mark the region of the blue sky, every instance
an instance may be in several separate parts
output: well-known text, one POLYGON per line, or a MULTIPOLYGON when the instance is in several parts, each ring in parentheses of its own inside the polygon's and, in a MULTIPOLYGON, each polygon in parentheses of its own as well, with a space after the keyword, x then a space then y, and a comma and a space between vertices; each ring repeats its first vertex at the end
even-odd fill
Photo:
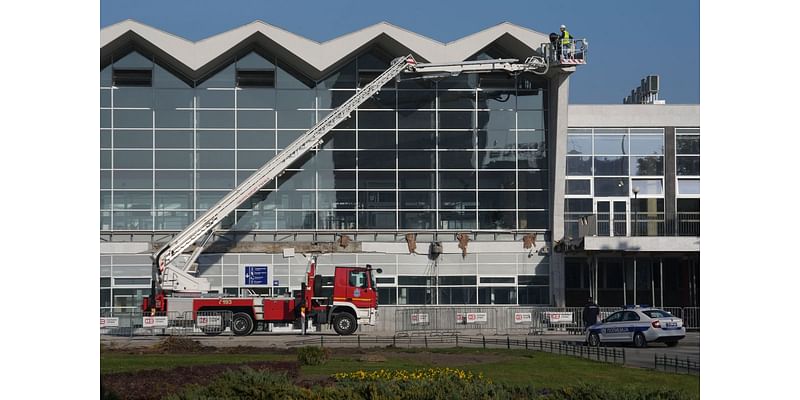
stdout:
POLYGON ((670 104, 698 104, 700 92, 700 20, 699 0, 661 1, 639 0, 600 1, 592 0, 547 1, 523 0, 485 1, 463 0, 459 1, 405 0, 400 2, 356 0, 323 1, 309 0, 286 2, 260 0, 100 0, 100 28, 128 19, 133 19, 190 40, 196 41, 257 20, 263 21, 317 41, 324 41, 384 21, 443 42, 448 42, 506 21, 545 33, 557 31, 560 24, 566 24, 575 37, 586 37, 590 43, 589 64, 580 68, 571 78, 570 103, 620 103, 645 75, 656 74, 661 76, 661 90, 659 96, 670 104))

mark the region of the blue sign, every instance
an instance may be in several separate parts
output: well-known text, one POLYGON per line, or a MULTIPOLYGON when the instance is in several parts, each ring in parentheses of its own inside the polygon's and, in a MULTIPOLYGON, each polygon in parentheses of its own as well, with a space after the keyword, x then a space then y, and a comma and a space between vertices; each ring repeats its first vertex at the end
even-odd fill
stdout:
POLYGON ((245 285, 267 285, 268 271, 268 266, 245 266, 245 285))

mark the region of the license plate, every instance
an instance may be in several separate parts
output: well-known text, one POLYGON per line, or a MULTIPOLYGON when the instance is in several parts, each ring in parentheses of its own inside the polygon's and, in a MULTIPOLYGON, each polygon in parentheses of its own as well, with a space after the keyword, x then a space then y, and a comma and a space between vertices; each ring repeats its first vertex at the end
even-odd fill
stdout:
POLYGON ((667 325, 665 326, 670 327, 677 327, 677 323, 675 322, 669 322, 665 324, 667 325))

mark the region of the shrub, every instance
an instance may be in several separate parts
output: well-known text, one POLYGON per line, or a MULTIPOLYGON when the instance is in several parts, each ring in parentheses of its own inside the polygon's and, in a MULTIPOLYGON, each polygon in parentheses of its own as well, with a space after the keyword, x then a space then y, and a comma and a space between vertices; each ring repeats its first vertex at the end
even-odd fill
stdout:
POLYGON ((239 371, 228 371, 219 378, 204 386, 196 385, 191 385, 179 393, 167 396, 165 400, 249 399, 312 399, 311 390, 296 386, 290 381, 285 373, 278 373, 263 371, 256 371, 250 368, 244 368, 239 371))
POLYGON ((320 365, 325 363, 329 359, 331 354, 330 349, 326 348, 311 346, 306 347, 302 347, 297 349, 297 358, 301 365, 320 365))

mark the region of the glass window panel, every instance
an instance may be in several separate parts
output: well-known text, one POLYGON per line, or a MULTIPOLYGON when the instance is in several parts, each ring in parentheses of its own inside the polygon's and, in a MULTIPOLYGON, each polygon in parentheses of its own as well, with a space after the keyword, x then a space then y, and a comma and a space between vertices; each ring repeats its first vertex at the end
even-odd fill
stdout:
POLYGON ((196 195, 197 209, 202 210, 208 209, 214 205, 225 196, 229 192, 221 191, 198 191, 196 195))
POLYGON ((339 149, 356 149, 356 138, 355 131, 345 130, 336 130, 327 135, 323 138, 324 142, 322 148, 326 150, 339 149))
MULTIPOLYGON (((367 99, 366 101, 359 106, 359 109, 375 109, 394 110, 396 106, 396 95, 394 91, 387 90, 383 90, 367 99)), ((394 85, 391 81, 388 85, 394 85)))
POLYGON ((523 169, 544 169, 548 168, 547 154, 546 149, 542 149, 534 151, 520 151, 517 153, 518 163, 518 168, 523 169))
POLYGON ((110 189, 111 187, 111 171, 101 171, 100 174, 100 185, 101 189, 110 189))
POLYGON ((113 201, 112 208, 117 209, 143 209, 147 210, 152 209, 153 202, 152 197, 152 192, 148 191, 115 191, 113 201))
POLYGON ((155 134, 155 143, 157 148, 194 148, 194 132, 190 131, 176 130, 178 131, 157 130, 155 134))
POLYGON ((390 191, 362 191, 358 193, 358 207, 364 209, 391 209, 396 208, 396 192, 390 191))
POLYGON ((231 169, 235 168, 235 152, 231 150, 202 150, 197 152, 197 169, 231 169))
POLYGON ((438 151, 439 163, 439 168, 444 169, 474 169, 476 166, 476 151, 438 151))
POLYGON ((664 175, 664 156, 646 156, 644 157, 631 157, 630 163, 631 175, 638 176, 643 176, 664 175))
POLYGON ((275 156, 275 150, 241 150, 237 152, 237 168, 248 169, 260 169, 264 164, 275 156))
POLYGON ((235 64, 232 63, 223 69, 217 72, 213 73, 213 75, 202 78, 198 88, 219 88, 223 87, 228 88, 232 88, 236 86, 236 71, 235 64))
POLYGON ((473 89, 477 87, 478 83, 478 74, 461 74, 457 76, 450 76, 438 82, 439 89, 473 89))
POLYGON ((400 229, 436 229, 435 218, 435 212, 431 211, 417 212, 410 212, 406 211, 404 212, 400 212, 400 229))
MULTIPOLYGON (((100 292, 100 307, 111 307, 111 290, 109 289, 101 289, 100 292)), ((106 286, 110 286, 110 282, 109 284, 106 286)))
POLYGON ((439 187, 442 189, 475 189, 477 184, 475 172, 465 171, 447 171, 439 173, 439 187))
POLYGON ((276 69, 276 87, 283 89, 308 89, 314 87, 314 82, 301 75, 290 72, 285 63, 278 60, 278 66, 276 69))
POLYGON ((150 189, 153 185, 153 175, 152 171, 113 171, 113 179, 114 189, 150 189))
POLYGON ((518 177, 518 185, 520 189, 547 189, 549 186, 549 176, 546 171, 520 171, 518 177))
POLYGON ((193 151, 189 150, 157 150, 156 153, 155 167, 158 169, 191 169, 194 167, 193 156, 193 151))
MULTIPOLYGON (((350 98, 356 93, 355 90, 317 90, 318 105, 319 109, 330 109, 337 108, 350 98)), ((327 110, 319 115, 328 114, 327 110)))
POLYGON ((317 85, 321 88, 356 88, 356 62, 354 60, 349 63, 323 80, 317 85))
POLYGON ((397 115, 398 121, 398 127, 401 129, 435 129, 436 125, 435 115, 436 115, 434 111, 398 111, 397 115))
POLYGON ((144 131, 114 130, 114 148, 151 148, 153 144, 153 135, 152 131, 144 131))
POLYGON ((423 171, 400 171, 398 175, 399 185, 400 189, 431 189, 435 188, 435 175, 433 172, 423 171))
POLYGON ((310 129, 316 122, 316 118, 315 111, 279 111, 277 118, 277 124, 278 128, 293 129, 310 129))
POLYGON ((404 192, 400 192, 400 203, 399 208, 406 209, 435 209, 435 192, 413 191, 415 192, 402 191, 404 192))
POLYGON ((594 178, 594 195, 598 197, 605 196, 623 196, 628 197, 630 192, 627 178, 594 178))
MULTIPOLYGON (((467 209, 473 209, 477 208, 476 193, 471 191, 445 192, 444 191, 439 193, 440 209, 456 209, 460 210, 467 209)), ((474 219, 474 214, 472 216, 474 219)))
POLYGON ((194 184, 194 172, 190 171, 155 171, 155 188, 160 189, 192 189, 194 184))
POLYGON ((676 135, 676 154, 700 154, 700 135, 676 135))
POLYGON ((435 132, 431 131, 400 131, 398 135, 398 148, 403 149, 434 149, 436 146, 435 132))
POLYGON ((589 179, 585 180, 567 180, 566 182, 565 193, 568 194, 579 195, 584 194, 588 195, 591 194, 591 183, 589 179))
POLYGON ((398 168, 407 169, 434 169, 436 160, 436 152, 432 151, 398 151, 398 168))
POLYGON ((158 113, 161 110, 174 110, 178 108, 192 108, 194 105, 194 89, 155 89, 155 98, 154 105, 158 113))
POLYGON ((544 129, 544 111, 518 111, 517 114, 518 128, 521 129, 538 129, 536 130, 544 129))
POLYGON ((237 147, 241 149, 275 149, 275 132, 271 130, 261 130, 259 131, 237 131, 237 147))
POLYGON ((121 58, 114 60, 113 64, 114 68, 152 68, 154 64, 150 58, 143 55, 136 51, 132 51, 121 58))
POLYGON ((516 132, 513 130, 501 130, 497 131, 478 131, 478 149, 514 149, 516 146, 516 132))
POLYGON ((297 189, 314 189, 316 185, 315 180, 315 170, 310 169, 300 171, 294 170, 289 170, 278 178, 277 187, 284 190, 297 189))
POLYGON ((523 110, 543 110, 543 103, 544 94, 542 90, 536 91, 527 91, 519 90, 517 94, 517 108, 523 110))
POLYGON ((396 229, 396 212, 390 211, 371 211, 369 212, 359 212, 359 229, 396 229))
POLYGON ((516 150, 511 150, 489 151, 478 151, 478 160, 479 168, 494 169, 515 169, 517 154, 516 150))
POLYGON ((316 94, 314 90, 277 90, 276 93, 277 98, 276 109, 281 110, 315 109, 316 105, 316 94))
MULTIPOLYGON (((479 84, 481 88, 515 88, 516 84, 516 80, 515 77, 503 72, 491 72, 487 73, 479 74, 479 84)), ((487 59, 495 58, 497 56, 487 55, 487 59)))
POLYGON ((565 212, 574 213, 580 212, 589 213, 593 211, 593 199, 565 199, 565 212))
POLYGON ((196 99, 198 108, 233 108, 235 105, 235 90, 217 90, 197 89, 195 93, 197 97, 196 99))
POLYGON ((618 156, 620 157, 614 157, 600 156, 598 157, 594 157, 594 167, 595 175, 600 176, 613 176, 628 175, 628 157, 618 156))
POLYGON ((480 279, 480 283, 482 284, 505 283, 515 284, 517 280, 513 277, 481 277, 480 279))
POLYGON ((112 82, 112 67, 109 65, 104 68, 101 69, 100 74, 100 86, 109 87, 111 86, 112 82))
POLYGON ((516 173, 513 171, 479 171, 478 175, 479 179, 478 186, 481 189, 514 189, 516 186, 516 173))
POLYGON ((436 91, 422 90, 413 91, 399 90, 397 91, 398 107, 400 109, 410 109, 414 110, 419 109, 431 109, 435 108, 435 103, 436 91))
POLYGON ((220 131, 197 131, 197 148, 210 148, 233 149, 235 145, 235 138, 234 131, 230 130, 224 130, 220 131))
POLYGON ((439 109, 475 109, 475 92, 471 91, 441 91, 439 94, 439 109))
POLYGON ((197 189, 231 189, 235 187, 235 176, 234 171, 197 171, 197 189))
POLYGON ((319 209, 356 209, 356 191, 319 191, 318 195, 319 209))
POLYGON ((131 169, 152 168, 153 162, 152 151, 148 150, 115 150, 113 155, 114 159, 114 168, 123 169, 129 168, 131 169))
POLYGON ((439 131, 439 149, 471 149, 475 147, 474 136, 473 131, 465 131, 453 132, 439 131))
POLYGON ((568 135, 567 144, 567 154, 581 154, 592 155, 592 139, 591 135, 568 135))
POLYGON ((100 127, 103 128, 111 128, 111 110, 100 110, 100 127))
POLYGON ((676 172, 678 176, 696 176, 700 175, 700 156, 676 156, 676 164, 677 168, 676 172))
POLYGON ((271 194, 270 197, 274 199, 275 204, 281 209, 312 209, 316 208, 316 200, 314 191, 284 190, 282 189, 271 194))
POLYGON ((155 65, 153 69, 153 87, 162 88, 189 88, 189 84, 158 65, 155 65))
POLYGON ((155 216, 155 229, 160 230, 181 230, 190 224, 194 216, 194 213, 190 211, 158 211, 155 216))
POLYGON ((275 89, 265 88, 239 88, 241 89, 236 91, 237 101, 237 106, 239 109, 248 108, 275 108, 276 104, 276 93, 275 89))
POLYGON ((234 127, 235 112, 232 110, 198 110, 196 114, 197 120, 197 128, 222 128, 233 129, 234 127))
POLYGON ((445 230, 474 229, 477 227, 476 216, 477 215, 475 211, 456 211, 452 212, 439 212, 439 228, 445 230))
POLYGON ((356 185, 356 173, 352 171, 322 170, 318 170, 318 181, 320 189, 355 189, 356 185))
POLYGON ((358 152, 358 167, 362 169, 394 169, 396 165, 396 156, 394 151, 362 151, 364 150, 358 152))
POLYGON ((153 108, 154 104, 154 93, 152 87, 120 87, 114 90, 113 101, 115 107, 124 108, 122 107, 143 108, 153 108))
POLYGON ((518 289, 518 304, 523 305, 550 304, 549 289, 547 286, 541 287, 519 286, 518 289))
POLYGON ((473 129, 475 126, 475 111, 442 111, 438 113, 439 123, 439 129, 473 129))
POLYGON ((240 231, 262 230, 275 229, 276 225, 276 214, 275 210, 242 211, 238 210, 235 212, 236 220, 232 228, 233 230, 240 231))
POLYGON ((378 303, 382 305, 392 305, 398 303, 397 298, 397 292, 396 287, 378 287, 378 303))
POLYGON ((358 145, 360 149, 394 149, 396 140, 395 139, 395 131, 370 131, 362 130, 358 132, 358 145))
POLYGON ((478 205, 479 209, 516 209, 516 193, 512 191, 503 192, 501 191, 480 191, 478 194, 478 205))
POLYGON ((113 229, 126 230, 153 230, 153 218, 150 211, 123 211, 121 212, 113 212, 113 229))
POLYGON ((360 129, 395 129, 395 112, 369 111, 358 111, 358 125, 360 129))
POLYGON ((516 121, 515 112, 511 111, 479 111, 477 114, 477 125, 478 129, 495 130, 512 130, 516 128, 516 121))
POLYGON ((700 195, 700 179, 678 179, 678 194, 685 195, 700 195))
POLYGON ((189 191, 155 191, 155 209, 193 209, 193 193, 189 191))
POLYGON ((190 110, 186 111, 182 110, 170 110, 160 109, 155 111, 155 119, 156 127, 161 128, 190 128, 194 127, 194 112, 190 110))
POLYGON ((516 295, 516 287, 480 287, 478 293, 478 304, 517 304, 516 295))
POLYGON ((319 151, 314 158, 318 170, 351 169, 356 169, 356 151, 319 151))
POLYGON ((516 108, 516 95, 514 90, 487 90, 478 92, 478 103, 477 107, 480 109, 505 110, 512 110, 516 108))
POLYGON ((359 179, 358 184, 359 188, 364 189, 395 189, 395 172, 378 172, 360 171, 358 179, 359 179))
POLYGON ((592 175, 592 157, 586 156, 587 157, 567 156, 566 162, 567 174, 569 176, 592 175))
POLYGON ((663 193, 663 184, 661 179, 635 179, 632 183, 632 190, 638 187, 641 195, 651 194, 655 195, 663 193))
POLYGON ((549 229, 548 220, 548 211, 519 211, 519 229, 549 229))
POLYGON ((320 229, 356 229, 356 217, 354 211, 340 211, 319 211, 319 225, 320 229))
POLYGON ((433 278, 428 276, 398 276, 398 285, 421 286, 428 286, 433 285, 433 278))
POLYGON ((519 191, 519 209, 548 209, 549 200, 548 191, 519 191))
POLYGON ((634 135, 636 134, 630 136, 630 153, 636 155, 660 155, 664 154, 664 135, 634 135))
POLYGON ((545 131, 519 131, 517 134, 518 148, 522 150, 524 149, 535 150, 542 150, 546 148, 545 131))
POLYGON ((110 209, 111 207, 111 191, 101 191, 100 194, 100 208, 103 209, 110 209))
POLYGON ((270 129, 275 127, 275 112, 270 110, 239 110, 237 113, 237 127, 241 129, 270 129))
MULTIPOLYGON (((438 284, 441 285, 459 286, 470 285, 476 285, 477 281, 476 276, 472 275, 464 275, 462 276, 442 276, 438 277, 438 284)), ((482 283, 484 278, 481 278, 482 283)))
POLYGON ((112 151, 108 150, 101 150, 100 153, 100 168, 103 169, 108 169, 112 168, 112 151))
POLYGON ((513 211, 479 211, 478 213, 479 229, 516 229, 516 213, 513 211))
POLYGON ((116 128, 152 128, 153 124, 153 111, 149 110, 113 110, 114 126, 116 128))
POLYGON ((628 154, 628 150, 627 135, 595 135, 594 140, 594 154, 603 155, 623 155, 628 154))
POLYGON ((700 211, 700 199, 677 199, 677 211, 684 213, 694 212, 699 213, 700 211))
POLYGON ((314 211, 279 211, 276 212, 277 223, 276 228, 279 229, 314 229, 315 225, 316 215, 314 211))
POLYGON ((242 57, 238 59, 235 64, 237 68, 242 69, 274 69, 274 64, 263 57, 258 53, 253 51, 242 57))

